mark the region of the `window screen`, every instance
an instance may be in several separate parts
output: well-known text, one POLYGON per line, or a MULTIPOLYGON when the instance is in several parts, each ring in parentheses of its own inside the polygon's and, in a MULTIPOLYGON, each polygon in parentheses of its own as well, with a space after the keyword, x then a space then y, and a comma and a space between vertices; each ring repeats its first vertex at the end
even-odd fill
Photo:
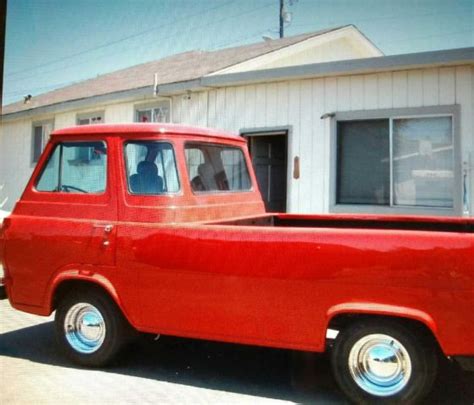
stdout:
POLYGON ((101 142, 64 142, 55 147, 44 168, 37 183, 36 190, 41 191, 75 193, 101 193, 105 191, 106 184, 107 160, 107 149, 105 143, 101 142))
POLYGON ((358 204, 385 205, 389 204, 390 198, 389 121, 385 120, 347 121, 338 123, 337 154, 337 203, 346 204, 358 204))
POLYGON ((175 157, 172 145, 168 143, 151 141, 128 142, 125 147, 125 153, 129 191, 134 194, 153 195, 178 192, 180 188, 175 157))
POLYGON ((251 186, 249 175, 244 155, 241 149, 232 147, 204 144, 187 144, 185 147, 186 161, 188 173, 193 191, 238 191, 249 190, 251 186))

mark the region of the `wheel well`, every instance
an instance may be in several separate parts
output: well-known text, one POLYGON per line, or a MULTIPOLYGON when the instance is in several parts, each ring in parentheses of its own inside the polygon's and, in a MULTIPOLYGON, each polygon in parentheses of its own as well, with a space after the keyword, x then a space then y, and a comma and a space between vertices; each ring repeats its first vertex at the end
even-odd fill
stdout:
POLYGON ((53 296, 52 302, 52 306, 51 310, 54 311, 63 298, 68 295, 69 291, 89 291, 94 290, 103 294, 108 297, 111 301, 115 303, 115 302, 108 291, 97 283, 81 280, 67 280, 60 283, 55 290, 53 296))
POLYGON ((433 343, 438 350, 442 352, 438 342, 432 330, 427 325, 420 321, 409 318, 372 314, 360 314, 348 313, 346 314, 341 314, 337 315, 331 319, 328 325, 328 329, 331 329, 339 331, 357 322, 371 321, 378 320, 385 322, 389 321, 394 323, 401 324, 409 328, 422 337, 433 343))

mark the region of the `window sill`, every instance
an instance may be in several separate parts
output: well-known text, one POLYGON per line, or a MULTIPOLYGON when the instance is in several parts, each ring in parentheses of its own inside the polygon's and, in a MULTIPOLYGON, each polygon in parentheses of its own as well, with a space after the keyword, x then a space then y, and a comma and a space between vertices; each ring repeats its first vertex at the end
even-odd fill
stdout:
POLYGON ((336 204, 329 207, 329 212, 334 213, 355 213, 368 214, 403 215, 435 216, 460 216, 463 214, 454 208, 441 208, 419 207, 388 206, 366 205, 336 204))

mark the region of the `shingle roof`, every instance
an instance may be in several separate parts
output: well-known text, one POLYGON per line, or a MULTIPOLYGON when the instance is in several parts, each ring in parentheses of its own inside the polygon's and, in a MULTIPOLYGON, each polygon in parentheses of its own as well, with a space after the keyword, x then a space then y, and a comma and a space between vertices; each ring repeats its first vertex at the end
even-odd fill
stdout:
POLYGON ((228 67, 265 54, 297 43, 322 34, 342 28, 338 27, 305 34, 279 39, 214 51, 192 51, 170 56, 155 61, 144 63, 103 75, 32 97, 31 101, 27 105, 21 101, 3 106, 2 115, 24 111, 54 104, 122 91, 140 88, 153 85, 155 72, 158 76, 158 84, 167 84, 193 80, 228 67))

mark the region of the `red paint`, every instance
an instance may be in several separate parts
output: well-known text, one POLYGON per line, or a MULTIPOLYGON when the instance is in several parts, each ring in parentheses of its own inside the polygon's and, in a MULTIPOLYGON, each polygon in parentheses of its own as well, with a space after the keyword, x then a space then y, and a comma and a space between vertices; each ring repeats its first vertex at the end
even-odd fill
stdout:
POLYGON ((135 124, 131 125, 95 125, 59 130, 54 133, 29 182, 0 236, 0 253, 6 268, 6 287, 11 304, 17 309, 42 315, 51 314, 54 291, 65 280, 86 280, 101 286, 115 299, 131 323, 141 331, 323 352, 327 325, 333 316, 364 313, 410 318, 422 322, 432 330, 446 355, 474 355, 474 248, 473 219, 461 218, 377 216, 371 215, 275 215, 275 222, 299 221, 299 226, 262 226, 273 217, 266 213, 252 172, 253 191, 236 193, 195 194, 190 190, 183 149, 184 141, 210 142, 242 147, 251 169, 245 139, 215 131, 172 125, 135 124), (65 140, 105 140, 108 148, 108 189, 101 195, 36 192, 33 185, 54 144, 65 140), (147 196, 131 195, 127 192, 122 143, 130 139, 163 139, 174 145, 182 189, 177 195, 147 196), (470 226, 471 231, 408 230, 398 229, 400 223, 418 224, 429 223, 438 226, 470 226), (343 225, 344 221, 366 224, 388 222, 389 229, 343 225), (110 245, 103 246, 104 232, 98 225, 112 224, 114 229, 106 235, 110 245), (319 226, 301 226, 318 220, 319 226))

